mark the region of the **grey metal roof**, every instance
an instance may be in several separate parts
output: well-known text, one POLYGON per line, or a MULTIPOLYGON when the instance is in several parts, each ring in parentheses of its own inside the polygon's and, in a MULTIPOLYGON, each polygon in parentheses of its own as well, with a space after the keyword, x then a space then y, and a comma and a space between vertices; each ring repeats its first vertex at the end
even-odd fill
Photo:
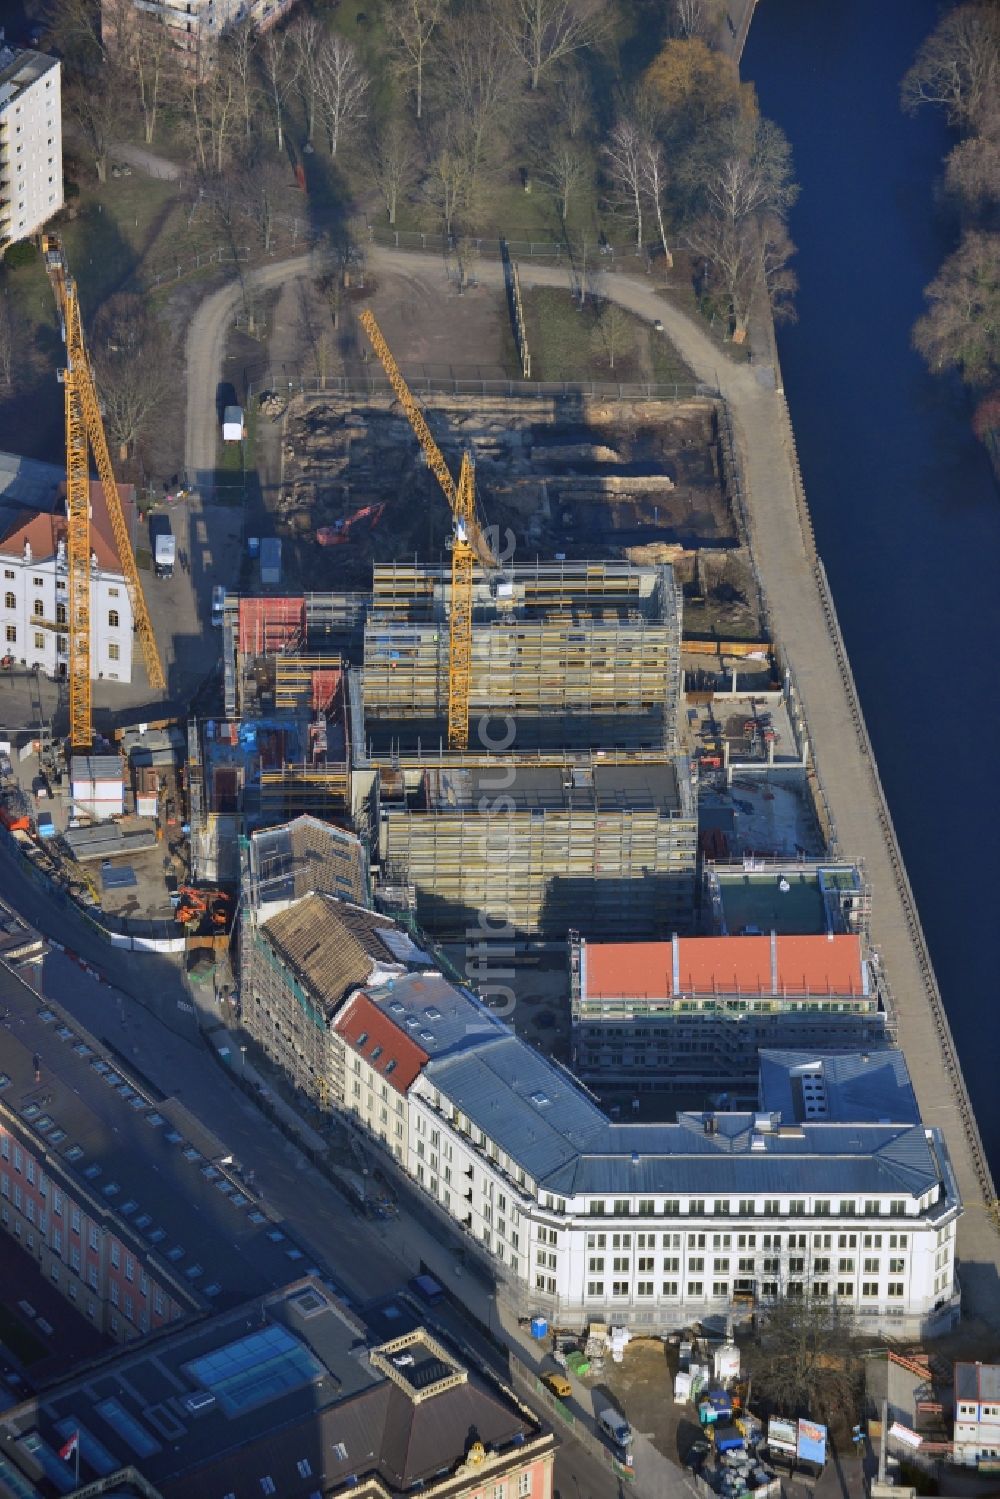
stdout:
POLYGON ((975 1362, 959 1362, 954 1365, 954 1386, 956 1399, 967 1401, 997 1402, 1000 1398, 1000 1365, 975 1362))
POLYGON ((760 1051, 759 1096, 761 1109, 780 1113, 784 1121, 862 1121, 918 1124, 919 1111, 902 1052, 888 1046, 870 1051, 846 1053, 769 1050, 760 1051))
POLYGON ((431 1057, 442 1056, 480 1043, 491 1036, 509 1034, 506 1026, 479 1000, 467 991, 457 987, 436 972, 410 974, 388 979, 384 985, 367 989, 368 996, 394 1025, 406 1034, 431 1057))
MULTIPOLYGON (((562 1196, 647 1193, 762 1195, 823 1193, 835 1196, 921 1195, 941 1180, 938 1158, 919 1122, 872 1123, 869 1117, 837 1123, 804 1123, 782 1128, 777 1114, 766 1119, 752 1113, 680 1114, 676 1123, 613 1124, 581 1088, 528 1044, 509 1033, 458 1056, 432 1060, 425 1069, 426 1078, 536 1182, 562 1196)), ((851 1092, 845 1087, 842 1097, 846 1108, 851 1092)))
POLYGON ((72 783, 94 781, 123 781, 124 771, 121 757, 116 754, 98 754, 96 755, 72 755, 70 763, 70 774, 72 783))
POLYGON ((27 519, 25 512, 42 512, 53 513, 60 508, 65 480, 65 467, 27 459, 15 454, 0 452, 0 526, 6 527, 7 521, 27 519))

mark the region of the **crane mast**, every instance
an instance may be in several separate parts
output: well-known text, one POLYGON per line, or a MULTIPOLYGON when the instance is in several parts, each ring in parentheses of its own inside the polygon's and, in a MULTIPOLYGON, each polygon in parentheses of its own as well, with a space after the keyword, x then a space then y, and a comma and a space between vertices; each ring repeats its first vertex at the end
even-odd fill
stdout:
POLYGON ((96 388, 83 334, 76 283, 70 274, 59 239, 48 234, 41 239, 45 263, 63 325, 68 364, 58 375, 64 387, 67 479, 67 530, 70 716, 70 742, 73 749, 88 750, 93 742, 91 662, 91 575, 89 451, 93 451, 141 646, 149 687, 154 691, 165 690, 165 681, 109 454, 96 388))
POLYGON ((407 385, 370 309, 360 312, 361 323, 383 367, 392 388, 449 503, 453 520, 451 598, 449 649, 448 747, 454 750, 468 749, 474 567, 477 560, 484 567, 496 566, 494 555, 476 515, 474 465, 468 450, 463 455, 457 486, 418 404, 407 385))

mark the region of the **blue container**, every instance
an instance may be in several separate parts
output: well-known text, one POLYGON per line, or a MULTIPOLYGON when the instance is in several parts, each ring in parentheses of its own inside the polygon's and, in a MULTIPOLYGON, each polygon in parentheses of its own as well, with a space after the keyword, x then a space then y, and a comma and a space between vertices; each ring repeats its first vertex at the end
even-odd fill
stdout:
POLYGON ((546 1318, 537 1316, 531 1319, 530 1328, 530 1333, 533 1338, 539 1340, 544 1339, 548 1333, 548 1323, 546 1318))

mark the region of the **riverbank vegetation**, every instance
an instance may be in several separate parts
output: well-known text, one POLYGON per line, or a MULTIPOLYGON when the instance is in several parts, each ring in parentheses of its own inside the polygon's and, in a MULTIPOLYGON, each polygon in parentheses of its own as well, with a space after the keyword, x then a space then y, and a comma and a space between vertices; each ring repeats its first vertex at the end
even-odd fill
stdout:
POLYGON ((920 49, 902 84, 902 106, 912 112, 928 104, 943 110, 960 138, 945 160, 945 187, 960 219, 960 242, 926 290, 928 308, 913 329, 913 342, 932 370, 957 372, 977 398, 974 427, 989 448, 994 466, 1000 474, 1000 10, 994 0, 968 0, 947 11, 920 49))

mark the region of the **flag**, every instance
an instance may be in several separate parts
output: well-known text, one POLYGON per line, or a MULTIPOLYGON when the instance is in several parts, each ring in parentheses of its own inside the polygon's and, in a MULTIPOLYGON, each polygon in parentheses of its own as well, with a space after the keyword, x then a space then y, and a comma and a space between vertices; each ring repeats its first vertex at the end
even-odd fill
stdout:
POLYGON ((59 1450, 58 1455, 61 1460, 68 1461, 77 1453, 79 1447, 80 1435, 78 1428, 69 1437, 65 1443, 59 1450))

